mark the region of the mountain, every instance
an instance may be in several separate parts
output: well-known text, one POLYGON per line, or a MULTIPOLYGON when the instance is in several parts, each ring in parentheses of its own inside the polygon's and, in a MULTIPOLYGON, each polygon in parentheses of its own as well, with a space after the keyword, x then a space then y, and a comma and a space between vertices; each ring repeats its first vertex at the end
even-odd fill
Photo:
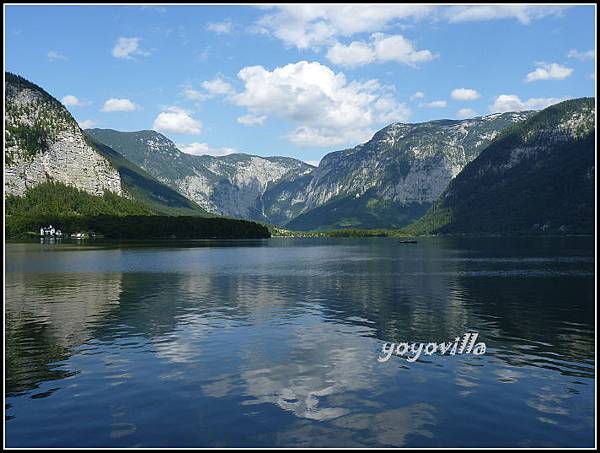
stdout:
POLYGON ((95 141, 110 147, 154 177, 209 211, 218 214, 264 221, 271 221, 271 211, 278 209, 265 204, 263 198, 269 189, 279 184, 291 183, 312 171, 313 167, 299 160, 283 157, 262 157, 243 154, 232 154, 220 157, 191 155, 181 152, 172 141, 161 134, 154 131, 123 132, 107 129, 89 129, 85 132, 95 141))
POLYGON ((413 124, 394 123, 376 133, 370 141, 354 148, 330 153, 323 158, 306 186, 300 189, 295 197, 302 200, 303 206, 298 215, 286 224, 287 228, 302 230, 358 227, 363 228, 400 228, 410 223, 424 214, 456 175, 471 161, 504 129, 529 117, 533 112, 510 112, 462 120, 442 120, 413 124))
POLYGON ((122 194, 120 175, 114 167, 87 142, 77 123, 63 105, 41 88, 19 76, 5 72, 5 194, 14 195, 24 195, 28 189, 49 181, 64 183, 94 195, 101 195, 107 192, 122 194))
POLYGON ((528 117, 532 112, 511 112, 464 120, 444 120, 415 124, 394 123, 375 134, 370 141, 354 148, 327 154, 317 169, 299 160, 280 157, 264 157, 236 154, 220 157, 188 155, 180 151, 172 141, 155 131, 123 132, 107 129, 89 129, 85 132, 94 140, 114 149, 161 181, 209 211, 220 214, 263 221, 297 230, 348 228, 401 228, 423 215, 446 187, 451 179, 505 128, 528 117))
POLYGON ((103 155, 119 173, 123 190, 130 197, 145 204, 158 213, 170 215, 196 215, 209 216, 208 212, 173 189, 162 183, 139 167, 126 159, 122 155, 111 148, 101 143, 96 142, 90 137, 88 137, 89 141, 94 145, 95 149, 103 155))
MULTIPOLYGON (((151 212, 172 215, 207 215, 206 211, 176 191, 163 184, 113 150, 103 144, 95 143, 86 136, 65 107, 43 89, 21 77, 10 73, 5 73, 6 84, 5 151, 5 195, 25 197, 30 189, 43 185, 41 193, 57 189, 63 184, 95 196, 103 196, 110 193, 144 204, 144 208, 137 206, 134 212, 141 213, 151 212)), ((74 200, 86 200, 87 205, 99 208, 104 213, 114 211, 107 206, 122 207, 129 204, 109 197, 109 201, 91 201, 74 191, 64 191, 74 200)), ((126 209, 123 214, 131 211, 126 209)))
POLYGON ((582 98, 567 101, 551 106, 537 113, 524 122, 506 130, 456 177, 427 214, 409 229, 421 233, 593 233, 595 213, 594 191, 595 149, 595 102, 593 98, 582 98))

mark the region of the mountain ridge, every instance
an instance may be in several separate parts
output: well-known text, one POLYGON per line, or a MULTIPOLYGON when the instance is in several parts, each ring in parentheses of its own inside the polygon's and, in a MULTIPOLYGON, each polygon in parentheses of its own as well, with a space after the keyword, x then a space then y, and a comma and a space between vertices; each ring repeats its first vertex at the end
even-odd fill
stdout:
POLYGON ((209 211, 220 214, 249 218, 295 229, 309 230, 323 228, 400 228, 410 223, 426 211, 456 174, 471 160, 503 129, 530 116, 532 111, 499 113, 463 120, 440 120, 418 123, 392 123, 376 133, 370 141, 355 147, 328 153, 316 168, 294 158, 275 156, 265 157, 241 153, 215 157, 207 155, 195 156, 185 154, 167 137, 154 131, 121 132, 109 129, 86 129, 91 137, 116 149, 152 175, 209 211), (271 162, 276 168, 271 168, 271 175, 264 167, 264 162, 271 162), (241 161, 246 162, 248 168, 240 168, 241 161))
POLYGON ((107 192, 122 195, 119 174, 102 155, 86 142, 83 132, 66 108, 57 100, 37 85, 15 74, 5 72, 5 194, 22 195, 30 188, 47 181, 66 183, 94 195, 101 195, 107 192))
POLYGON ((557 233, 589 234, 594 232, 595 98, 579 98, 562 102, 544 109, 522 123, 508 129, 492 143, 452 181, 428 213, 408 229, 417 233, 455 234, 468 233, 511 233, 520 234, 557 233))
POLYGON ((199 156, 187 154, 178 149, 174 142, 156 131, 119 132, 115 130, 94 128, 85 130, 90 137, 111 147, 161 181, 209 211, 221 215, 248 218, 255 220, 267 221, 261 199, 269 186, 311 171, 314 167, 302 161, 287 157, 276 156, 264 157, 242 153, 236 153, 218 157, 206 155, 199 156))

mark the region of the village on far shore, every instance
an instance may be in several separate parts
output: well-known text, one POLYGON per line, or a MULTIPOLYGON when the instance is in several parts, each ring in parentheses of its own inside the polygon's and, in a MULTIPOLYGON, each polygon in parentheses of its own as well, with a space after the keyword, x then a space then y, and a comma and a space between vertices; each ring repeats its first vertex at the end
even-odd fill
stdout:
POLYGON ((69 234, 68 233, 64 233, 60 230, 50 225, 46 227, 40 227, 40 232, 39 236, 43 239, 58 239, 67 238, 80 239, 84 239, 95 236, 95 233, 79 232, 69 234))

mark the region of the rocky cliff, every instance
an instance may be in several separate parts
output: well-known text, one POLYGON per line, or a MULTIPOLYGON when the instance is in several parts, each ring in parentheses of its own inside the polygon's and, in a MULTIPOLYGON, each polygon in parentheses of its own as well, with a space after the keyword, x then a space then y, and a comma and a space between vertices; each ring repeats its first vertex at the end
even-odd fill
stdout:
POLYGON ((315 168, 297 159, 281 157, 262 157, 243 154, 233 154, 221 157, 189 155, 180 151, 173 142, 161 134, 153 131, 123 132, 107 129, 89 129, 85 132, 95 140, 111 147, 158 179, 209 211, 218 214, 264 221, 270 221, 268 210, 263 201, 264 194, 273 186, 311 172, 315 168))
POLYGON ((463 120, 443 120, 414 124, 395 123, 377 132, 370 141, 351 149, 330 153, 323 158, 308 184, 294 196, 298 199, 302 199, 304 204, 299 215, 288 223, 289 228, 302 229, 350 227, 379 228, 402 227, 419 217, 426 211, 458 173, 471 161, 505 128, 526 119, 533 112, 510 112, 463 120))
POLYGON ((95 195, 100 195, 106 192, 122 193, 120 177, 116 169, 87 142, 79 126, 62 104, 39 87, 14 74, 6 73, 5 96, 5 195, 22 195, 30 188, 44 182, 51 181, 63 183, 95 195))

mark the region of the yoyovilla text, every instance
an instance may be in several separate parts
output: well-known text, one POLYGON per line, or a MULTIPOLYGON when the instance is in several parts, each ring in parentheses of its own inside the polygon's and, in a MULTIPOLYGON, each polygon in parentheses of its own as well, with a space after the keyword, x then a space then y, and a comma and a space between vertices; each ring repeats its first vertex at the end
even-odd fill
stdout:
POLYGON ((416 362, 422 355, 429 356, 436 354, 453 356, 459 354, 468 354, 481 355, 486 352, 486 344, 483 342, 476 343, 479 333, 465 333, 462 338, 457 336, 453 341, 441 343, 411 343, 405 342, 397 343, 384 343, 382 347, 381 353, 378 358, 378 362, 385 362, 389 360, 392 355, 402 356, 409 362, 416 362))

